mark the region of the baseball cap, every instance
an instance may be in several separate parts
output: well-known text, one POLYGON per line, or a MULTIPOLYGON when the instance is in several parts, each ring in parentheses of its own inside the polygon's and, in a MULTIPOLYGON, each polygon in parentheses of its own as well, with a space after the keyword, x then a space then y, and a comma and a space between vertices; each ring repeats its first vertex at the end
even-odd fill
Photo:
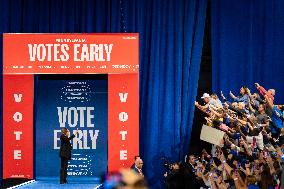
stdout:
POLYGON ((202 99, 207 98, 211 97, 210 96, 208 93, 204 93, 202 97, 201 96, 202 99))

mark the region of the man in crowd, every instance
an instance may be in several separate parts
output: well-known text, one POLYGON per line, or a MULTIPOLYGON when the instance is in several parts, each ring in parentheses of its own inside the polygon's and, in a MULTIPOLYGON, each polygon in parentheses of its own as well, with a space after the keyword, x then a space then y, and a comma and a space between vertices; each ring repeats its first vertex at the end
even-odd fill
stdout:
POLYGON ((135 156, 134 159, 134 163, 131 167, 131 169, 143 177, 144 177, 144 175, 142 171, 143 163, 143 161, 140 156, 135 156))
POLYGON ((195 106, 199 108, 202 111, 206 113, 210 112, 209 109, 210 105, 211 106, 218 108, 222 108, 222 104, 221 102, 216 94, 212 94, 211 97, 208 93, 204 93, 202 97, 201 98, 205 103, 205 105, 200 105, 196 100, 195 102, 195 106))
POLYGON ((263 96, 267 95, 267 96, 273 103, 275 94, 275 89, 269 89, 267 92, 264 88, 264 87, 261 86, 257 83, 255 83, 255 85, 260 94, 263 96))
MULTIPOLYGON (((191 189, 199 188, 204 186, 204 182, 203 182, 202 178, 201 178, 197 176, 197 172, 199 168, 197 164, 198 160, 194 155, 190 155, 189 154, 188 159, 185 165, 185 177, 187 181, 185 184, 189 187, 187 188, 193 188, 191 189)), ((201 163, 200 161, 199 163, 201 163)))

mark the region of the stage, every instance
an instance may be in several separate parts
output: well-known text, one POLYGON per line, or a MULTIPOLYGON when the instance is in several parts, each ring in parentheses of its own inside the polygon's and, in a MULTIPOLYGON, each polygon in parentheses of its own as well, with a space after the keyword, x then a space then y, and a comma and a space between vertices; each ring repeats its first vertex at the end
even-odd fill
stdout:
POLYGON ((101 185, 98 179, 81 179, 71 178, 68 179, 68 184, 59 184, 59 179, 57 178, 40 178, 35 181, 15 188, 24 189, 36 188, 37 189, 45 188, 54 189, 60 188, 77 189, 79 188, 84 189, 97 189, 101 188, 101 185))

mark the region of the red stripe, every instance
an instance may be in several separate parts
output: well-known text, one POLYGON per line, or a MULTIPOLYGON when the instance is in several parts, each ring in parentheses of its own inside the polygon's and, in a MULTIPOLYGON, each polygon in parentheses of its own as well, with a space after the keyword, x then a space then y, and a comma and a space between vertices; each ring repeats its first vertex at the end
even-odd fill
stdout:
POLYGON ((139 122, 138 117, 139 113, 138 96, 138 74, 109 74, 108 79, 108 141, 108 171, 117 171, 122 167, 129 168, 133 164, 135 155, 138 155, 139 151, 139 122), (128 93, 127 97, 126 102, 121 102, 120 98, 119 93, 128 93), (120 160, 120 154, 125 150, 127 151, 125 160, 120 160), (122 134, 119 133, 126 131, 128 132, 125 136, 125 140, 122 140, 122 134), (121 121, 119 118, 120 113, 122 117, 120 117, 125 121, 121 121), (128 119, 126 120, 127 115, 128 119))
POLYGON ((33 178, 33 104, 34 98, 33 75, 4 75, 3 78, 3 146, 3 178, 33 178), (20 102, 16 102, 14 94, 22 95, 20 102), (15 156, 14 154, 20 154, 15 150, 19 150, 21 155, 20 159, 15 159, 18 155, 15 156), (20 137, 16 141, 16 135, 14 132, 22 132, 22 134, 17 134, 20 137), (20 119, 20 115, 22 115, 22 119, 20 119))

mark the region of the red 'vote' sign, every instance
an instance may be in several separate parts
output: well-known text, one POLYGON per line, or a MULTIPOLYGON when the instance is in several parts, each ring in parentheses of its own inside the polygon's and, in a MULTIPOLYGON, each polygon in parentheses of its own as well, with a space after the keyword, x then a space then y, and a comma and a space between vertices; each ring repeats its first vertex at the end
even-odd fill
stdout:
POLYGON ((3 80, 4 93, 3 94, 3 155, 3 178, 33 178, 33 106, 34 102, 33 79, 33 75, 4 75, 3 80))

